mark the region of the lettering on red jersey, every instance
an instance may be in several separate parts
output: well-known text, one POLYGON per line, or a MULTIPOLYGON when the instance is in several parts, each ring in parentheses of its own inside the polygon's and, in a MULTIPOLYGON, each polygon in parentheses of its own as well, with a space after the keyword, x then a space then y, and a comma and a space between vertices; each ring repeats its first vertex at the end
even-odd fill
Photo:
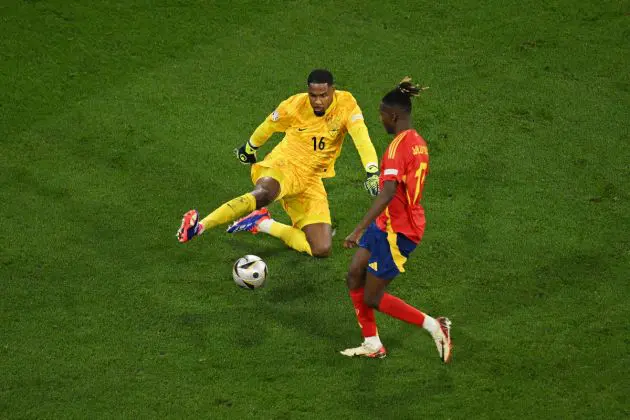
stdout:
POLYGON ((377 225, 383 230, 391 230, 396 233, 402 233, 417 244, 423 235, 425 223, 424 210, 420 203, 429 162, 427 145, 422 137, 414 130, 406 130, 395 137, 388 147, 382 160, 381 166, 380 187, 387 181, 397 181, 397 187, 396 193, 386 210, 377 219, 377 225))

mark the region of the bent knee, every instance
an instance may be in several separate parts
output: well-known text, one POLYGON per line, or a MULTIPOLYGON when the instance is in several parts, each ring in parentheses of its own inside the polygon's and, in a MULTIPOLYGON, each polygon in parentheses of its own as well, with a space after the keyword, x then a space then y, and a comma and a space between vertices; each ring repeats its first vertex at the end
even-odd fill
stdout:
POLYGON ((378 309, 380 303, 381 297, 379 296, 370 296, 366 294, 364 294, 364 303, 369 307, 374 309, 378 309))
POLYGON ((357 289, 362 286, 362 279, 360 273, 355 270, 351 270, 347 272, 346 277, 346 281, 348 289, 352 290, 357 289))
POLYGON ((311 255, 315 257, 321 258, 325 258, 329 256, 330 256, 332 247, 331 244, 319 244, 315 245, 311 245, 311 255))
POLYGON ((280 190, 280 184, 274 178, 266 177, 258 181, 252 193, 256 200, 256 205, 257 209, 264 207, 275 201, 279 194, 280 190))
POLYGON ((352 264, 349 269, 346 275, 346 278, 349 283, 353 281, 362 279, 364 276, 365 271, 366 270, 361 267, 354 264, 352 264))
POLYGON ((269 190, 264 188, 256 188, 252 193, 256 201, 256 209, 260 209, 267 206, 273 202, 277 196, 274 191, 269 190))

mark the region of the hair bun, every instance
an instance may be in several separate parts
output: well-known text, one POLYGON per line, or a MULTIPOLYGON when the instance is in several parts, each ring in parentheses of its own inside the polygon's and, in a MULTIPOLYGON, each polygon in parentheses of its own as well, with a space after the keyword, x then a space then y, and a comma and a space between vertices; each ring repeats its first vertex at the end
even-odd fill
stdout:
POLYGON ((421 91, 428 88, 419 87, 413 84, 412 79, 407 76, 400 81, 399 85, 398 83, 397 89, 406 96, 411 97, 418 96, 421 91))

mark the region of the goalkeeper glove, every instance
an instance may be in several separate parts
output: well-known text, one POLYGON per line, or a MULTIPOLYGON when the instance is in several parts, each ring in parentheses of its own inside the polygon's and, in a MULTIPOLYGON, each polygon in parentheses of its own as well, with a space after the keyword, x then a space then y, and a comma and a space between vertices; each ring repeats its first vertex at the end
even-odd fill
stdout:
POLYGON ((251 164, 256 163, 257 159, 256 158, 256 153, 257 147, 252 146, 249 140, 246 144, 237 149, 235 149, 235 153, 239 161, 243 164, 251 164))
POLYGON ((366 167, 367 177, 366 181, 364 182, 364 186, 368 193, 373 197, 377 196, 379 192, 379 173, 378 168, 375 164, 371 164, 366 167))

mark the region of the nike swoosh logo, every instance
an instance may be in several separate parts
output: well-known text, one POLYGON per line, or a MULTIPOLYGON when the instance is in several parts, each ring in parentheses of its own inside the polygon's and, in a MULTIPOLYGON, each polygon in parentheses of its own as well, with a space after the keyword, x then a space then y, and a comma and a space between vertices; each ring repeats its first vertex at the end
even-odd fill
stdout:
POLYGON ((304 131, 308 129, 306 128, 299 128, 296 130, 300 131, 304 131))

